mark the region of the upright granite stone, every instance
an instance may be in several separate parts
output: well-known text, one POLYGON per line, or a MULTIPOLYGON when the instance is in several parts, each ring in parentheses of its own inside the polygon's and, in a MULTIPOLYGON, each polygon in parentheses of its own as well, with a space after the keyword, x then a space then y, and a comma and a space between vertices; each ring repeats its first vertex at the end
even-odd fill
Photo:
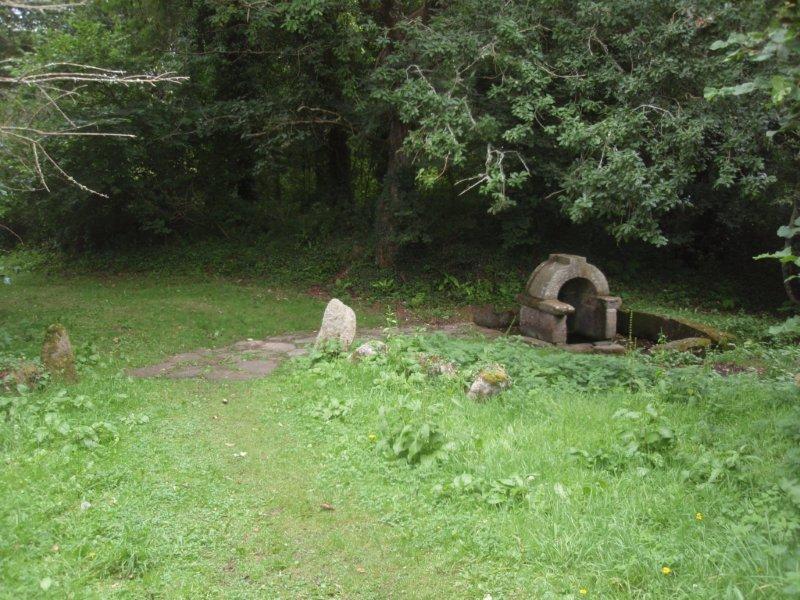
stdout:
POLYGON ((348 350, 355 338, 356 332, 356 316, 353 310, 339 300, 334 298, 328 304, 324 312, 321 326, 316 339, 316 345, 320 345, 330 340, 332 340, 340 344, 343 350, 348 350))
POLYGON ((77 375, 75 365, 75 356, 66 328, 58 323, 47 327, 42 348, 42 363, 52 376, 71 382, 77 381, 77 375))

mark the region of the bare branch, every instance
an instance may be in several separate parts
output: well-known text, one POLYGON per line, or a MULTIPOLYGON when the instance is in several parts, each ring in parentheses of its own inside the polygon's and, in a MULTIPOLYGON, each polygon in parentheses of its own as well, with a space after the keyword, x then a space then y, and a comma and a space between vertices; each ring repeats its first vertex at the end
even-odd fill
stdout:
POLYGON ((298 114, 302 115, 306 113, 318 113, 324 116, 317 117, 312 115, 304 118, 290 119, 278 119, 268 122, 265 129, 261 131, 245 135, 244 138, 256 138, 268 135, 276 130, 286 126, 297 125, 305 125, 342 126, 354 131, 354 126, 347 118, 337 112, 319 107, 309 107, 302 104, 297 110, 298 114))
POLYGON ((42 170, 41 165, 38 154, 37 145, 36 143, 32 143, 31 145, 35 163, 35 169, 37 174, 44 189, 45 189, 49 194, 50 190, 46 182, 44 174, 42 170))
POLYGON ((0 7, 4 8, 20 10, 29 10, 41 12, 54 11, 54 12, 66 10, 87 4, 87 0, 77 0, 74 2, 56 3, 45 0, 0 0, 0 7))
POLYGON ((43 137, 76 137, 80 136, 87 137, 111 137, 134 138, 137 137, 132 134, 128 134, 108 132, 87 132, 70 130, 58 131, 45 131, 29 127, 7 126, 0 125, 0 133, 17 131, 20 132, 25 132, 29 134, 34 134, 43 137))
MULTIPOLYGON (((0 145, 4 152, 10 152, 22 168, 41 183, 42 189, 50 191, 43 166, 48 163, 60 177, 81 190, 102 197, 106 195, 83 184, 67 173, 43 146, 43 141, 53 138, 101 137, 110 138, 136 138, 134 134, 86 130, 97 127, 97 123, 78 123, 69 116, 60 103, 63 99, 77 99, 77 91, 89 85, 98 84, 108 86, 155 86, 163 84, 180 84, 189 78, 170 71, 147 73, 128 73, 124 71, 71 62, 52 62, 20 71, 13 75, 0 75, 0 84, 12 88, 31 88, 36 91, 41 101, 33 103, 32 110, 23 112, 24 118, 14 117, 23 122, 0 124, 0 138, 16 140, 16 145, 0 145), (36 127, 36 123, 51 123, 47 113, 55 119, 55 123, 36 127)), ((68 5, 39 2, 28 2, 24 7, 36 10, 79 5, 75 2, 68 5)), ((0 0, 0 9, 7 7, 22 3, 0 0)), ((5 65, 17 64, 14 59, 1 61, 5 65)), ((5 89, 0 88, 0 99, 5 89)))
POLYGON ((9 227, 1 223, 0 224, 0 229, 2 229, 8 232, 17 239, 20 243, 20 244, 24 244, 23 239, 13 230, 9 227))
POLYGON ((97 191, 79 182, 62 169, 60 165, 49 155, 41 145, 37 143, 39 149, 45 157, 52 165, 61 176, 73 185, 84 191, 97 196, 105 198, 108 198, 108 195, 97 191))
POLYGON ((163 83, 181 83, 189 79, 185 76, 179 76, 173 72, 166 72, 151 74, 127 74, 122 71, 113 71, 99 70, 87 65, 77 65, 75 71, 45 71, 33 72, 16 76, 6 76, 0 77, 0 83, 4 84, 34 86, 59 82, 71 82, 96 83, 118 85, 155 85, 163 83))

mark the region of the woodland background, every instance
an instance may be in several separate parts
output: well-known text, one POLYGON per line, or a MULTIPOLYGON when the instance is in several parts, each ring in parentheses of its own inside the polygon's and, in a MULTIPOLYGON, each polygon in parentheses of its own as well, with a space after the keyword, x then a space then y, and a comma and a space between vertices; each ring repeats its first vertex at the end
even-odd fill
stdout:
POLYGON ((786 56, 737 61, 719 40, 746 44, 744 32, 765 30, 779 18, 796 18, 796 3, 701 0, 481 0, 404 2, 399 0, 187 1, 109 0, 42 8, 47 2, 0 3, 0 184, 0 221, 7 230, 0 240, 8 247, 21 243, 82 255, 219 242, 233 250, 266 244, 286 249, 313 248, 321 260, 336 249, 338 261, 402 273, 434 267, 445 273, 495 272, 506 268, 530 269, 551 250, 585 253, 613 273, 650 280, 676 273, 711 273, 722 288, 740 281, 745 304, 758 287, 762 309, 782 303, 781 278, 774 263, 752 261, 754 255, 780 247, 774 232, 788 222, 798 191, 797 135, 780 127, 785 115, 748 81, 774 78, 786 56), (53 82, 42 75, 73 74, 53 82), (100 82, 84 75, 110 75, 100 82))

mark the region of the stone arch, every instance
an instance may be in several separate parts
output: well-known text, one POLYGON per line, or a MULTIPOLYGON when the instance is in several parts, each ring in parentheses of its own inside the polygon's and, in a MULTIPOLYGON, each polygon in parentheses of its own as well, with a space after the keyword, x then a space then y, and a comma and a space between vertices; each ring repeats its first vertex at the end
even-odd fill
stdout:
POLYGON ((528 281, 524 293, 520 295, 520 328, 524 334, 554 343, 567 343, 570 334, 597 341, 612 339, 616 332, 617 309, 621 302, 619 298, 611 296, 607 279, 600 270, 586 261, 585 257, 565 254, 553 254, 535 269, 528 281))
POLYGON ((526 293, 533 298, 556 300, 561 289, 567 282, 573 279, 585 279, 592 283, 598 295, 606 296, 610 294, 609 285, 605 276, 598 268, 587 262, 585 257, 562 254, 551 254, 547 261, 540 264, 531 275, 526 286, 526 293))

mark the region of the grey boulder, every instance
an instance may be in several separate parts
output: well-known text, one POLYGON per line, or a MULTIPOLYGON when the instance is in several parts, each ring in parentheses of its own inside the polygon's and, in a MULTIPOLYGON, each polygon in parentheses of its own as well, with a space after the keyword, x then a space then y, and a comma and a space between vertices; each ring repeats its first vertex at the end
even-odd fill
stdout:
POLYGON ((371 357, 386 353, 387 351, 387 347, 385 343, 379 340, 372 340, 364 343, 354 350, 350 359, 356 362, 362 359, 371 357))
POLYGON ((334 341, 338 343, 344 351, 348 349, 354 341, 356 333, 356 316, 353 310, 339 300, 334 298, 328 304, 324 312, 321 326, 316 339, 316 345, 320 345, 330 341, 334 341))

